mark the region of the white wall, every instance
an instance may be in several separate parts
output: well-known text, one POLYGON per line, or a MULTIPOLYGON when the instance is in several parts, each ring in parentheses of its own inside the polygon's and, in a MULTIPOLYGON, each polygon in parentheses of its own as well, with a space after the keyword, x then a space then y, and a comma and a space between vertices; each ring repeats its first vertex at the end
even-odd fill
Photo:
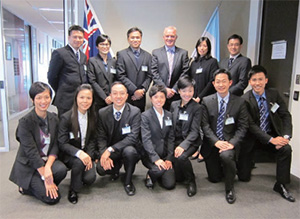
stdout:
POLYGON ((46 34, 45 33, 38 30, 38 29, 36 30, 37 46, 36 44, 37 52, 38 74, 38 81, 42 81, 43 82, 48 83, 47 75, 49 63, 48 58, 48 47, 51 46, 48 42, 48 38, 46 34), (42 44, 43 50, 41 51, 43 54, 43 62, 41 63, 39 59, 40 59, 40 54, 39 44, 42 44))

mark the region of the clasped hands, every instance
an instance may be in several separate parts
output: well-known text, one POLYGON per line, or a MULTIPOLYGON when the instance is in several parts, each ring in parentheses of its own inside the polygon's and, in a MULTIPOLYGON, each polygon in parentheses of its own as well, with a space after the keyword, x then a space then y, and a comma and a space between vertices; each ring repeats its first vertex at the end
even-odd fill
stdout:
POLYGON ((105 150, 105 151, 102 155, 100 159, 100 163, 103 168, 106 172, 106 170, 111 170, 114 166, 113 161, 110 157, 110 153, 111 154, 108 150, 105 150))
POLYGON ((234 145, 230 143, 227 141, 218 140, 215 144, 216 147, 219 148, 219 153, 223 152, 224 151, 230 150, 234 148, 234 145))
POLYGON ((271 139, 270 142, 271 143, 276 146, 274 147, 278 150, 282 147, 288 144, 289 144, 289 139, 284 138, 280 136, 278 136, 276 137, 271 139))
POLYGON ((158 170, 163 170, 161 169, 167 170, 172 169, 172 162, 168 160, 164 161, 162 159, 158 159, 160 160, 155 161, 155 165, 160 169, 158 170))

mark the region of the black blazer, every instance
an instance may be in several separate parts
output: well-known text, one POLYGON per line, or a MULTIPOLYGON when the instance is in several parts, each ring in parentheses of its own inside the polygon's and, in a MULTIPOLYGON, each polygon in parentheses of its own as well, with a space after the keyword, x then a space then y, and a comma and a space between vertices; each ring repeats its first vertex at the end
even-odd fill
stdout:
POLYGON ((70 157, 75 157, 75 155, 79 150, 83 150, 93 159, 97 158, 96 157, 96 134, 95 127, 92 127, 90 122, 88 121, 87 133, 86 134, 85 145, 84 149, 81 149, 81 135, 80 130, 78 134, 79 138, 75 139, 73 134, 69 134, 72 132, 71 117, 72 110, 70 110, 68 111, 62 115, 59 123, 58 138, 59 148, 62 152, 61 157, 62 155, 62 161, 66 163, 69 161, 70 157))
POLYGON ((175 51, 173 65, 173 71, 169 87, 168 85, 169 71, 169 67, 167 53, 164 45, 163 47, 153 50, 152 55, 152 61, 151 65, 152 75, 154 83, 155 84, 163 85, 167 87, 172 88, 177 91, 177 83, 178 79, 188 71, 189 66, 189 62, 188 53, 186 50, 176 47, 175 46, 175 51))
POLYGON ((160 159, 165 159, 171 161, 174 153, 174 138, 175 140, 174 133, 173 124, 167 126, 165 121, 168 119, 173 122, 172 119, 172 114, 168 111, 164 110, 163 124, 163 128, 161 128, 159 121, 153 107, 141 114, 142 121, 141 126, 141 134, 143 146, 147 153, 149 158, 152 163, 160 159))
POLYGON ((95 100, 98 105, 102 106, 106 106, 105 100, 110 93, 111 84, 116 80, 116 60, 113 58, 108 58, 107 60, 107 64, 108 72, 106 72, 106 70, 104 66, 103 61, 99 54, 98 53, 96 57, 91 57, 88 61, 87 75, 88 81, 92 86, 94 91, 95 100))
MULTIPOLYGON (((246 106, 245 101, 241 98, 230 93, 229 101, 226 108, 224 126, 223 131, 225 140, 234 145, 237 154, 239 153, 241 144, 243 139, 246 134, 248 127, 248 119, 246 106), (234 124, 225 125, 226 118, 230 118, 230 116, 234 118, 234 124)), ((216 134, 217 121, 218 117, 218 101, 217 94, 213 94, 203 98, 202 107, 203 111, 202 122, 201 124, 204 135, 203 144, 201 148, 201 154, 205 157, 209 156, 210 153, 215 146, 215 143, 219 140, 216 134)))
POLYGON ((151 67, 151 54, 140 48, 139 65, 137 65, 134 54, 130 47, 122 50, 117 53, 117 63, 116 61, 118 79, 127 87, 129 95, 132 96, 137 89, 144 89, 147 91, 152 80, 151 67))
MULTIPOLYGON (((265 92, 268 105, 269 116, 270 122, 270 127, 275 137, 280 136, 288 135, 292 138, 292 125, 291 116, 284 101, 276 89, 266 89, 265 92), (278 103, 279 107, 274 114, 271 109, 274 103, 278 103)), ((251 150, 254 147, 253 142, 257 139, 263 144, 267 144, 272 136, 267 133, 263 132, 260 128, 260 118, 258 105, 254 95, 253 94, 251 89, 241 97, 246 100, 246 103, 249 115, 249 130, 247 134, 247 139, 244 143, 248 145, 247 149, 251 150)))
POLYGON ((86 55, 80 51, 80 62, 78 62, 76 57, 71 47, 68 44, 67 46, 54 50, 52 54, 49 66, 48 75, 48 81, 54 90, 56 94, 52 103, 59 108, 67 110, 71 109, 74 99, 75 92, 77 87, 82 84, 87 82, 85 73, 86 69, 86 55))
MULTIPOLYGON (((193 100, 191 100, 187 105, 186 112, 189 116, 187 121, 182 121, 182 135, 184 139, 180 144, 180 146, 186 150, 191 146, 198 147, 201 145, 202 141, 200 134, 200 130, 201 116, 202 113, 200 105, 193 100)), ((176 101, 172 102, 170 110, 172 112, 173 116, 173 121, 174 133, 176 133, 176 123, 179 118, 178 117, 179 107, 181 103, 181 99, 176 101)), ((175 147, 177 146, 179 145, 175 145, 175 147)))
MULTIPOLYGON (((41 150, 40 147, 41 142, 40 140, 40 136, 39 119, 34 109, 19 120, 18 126, 16 130, 16 139, 20 144, 13 167, 11 171, 9 179, 16 184, 24 189, 28 189, 33 175, 36 170, 41 167, 45 165, 45 163, 40 155, 41 150)), ((50 139, 50 143, 48 152, 47 156, 52 155, 57 156, 58 152, 57 138, 58 126, 58 116, 54 113, 47 112, 48 123, 49 127, 50 139)))
POLYGON ((219 67, 218 68, 218 63, 216 59, 211 57, 207 59, 205 57, 203 57, 198 59, 196 62, 196 60, 192 62, 188 71, 188 75, 192 77, 195 81, 196 82, 195 87, 194 98, 198 97, 202 100, 203 97, 212 94, 216 92, 214 87, 212 83, 213 79, 213 74, 219 67), (200 67, 202 70, 202 72, 199 72, 200 67))
POLYGON ((120 151, 127 146, 131 146, 140 147, 140 136, 141 114, 139 108, 133 106, 128 103, 125 103, 125 107, 122 114, 120 121, 120 128, 118 134, 122 136, 122 140, 112 145, 113 139, 114 124, 113 105, 108 106, 100 109, 98 113, 98 127, 97 125, 98 133, 98 145, 100 156, 103 154, 106 149, 110 146, 115 150, 119 150, 120 151), (122 128, 126 126, 130 126, 131 132, 127 134, 122 135, 122 128))
POLYGON ((232 94, 239 96, 242 96, 243 94, 244 89, 248 86, 248 73, 251 67, 251 61, 249 58, 245 57, 240 54, 235 60, 232 64, 230 68, 228 68, 228 65, 229 57, 224 59, 220 61, 219 66, 221 68, 228 69, 228 70, 231 74, 233 83, 232 84, 229 90, 232 94))

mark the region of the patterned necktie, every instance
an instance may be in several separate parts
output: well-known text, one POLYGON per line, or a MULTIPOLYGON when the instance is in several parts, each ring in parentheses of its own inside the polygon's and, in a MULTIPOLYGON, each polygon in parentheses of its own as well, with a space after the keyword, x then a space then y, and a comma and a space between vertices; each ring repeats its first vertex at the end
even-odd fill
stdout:
POLYGON ((262 131, 267 132, 269 131, 269 124, 266 113, 267 111, 265 107, 264 102, 265 101, 264 97, 261 96, 259 99, 259 106, 260 122, 260 129, 261 127, 262 131))
POLYGON ((119 111, 115 113, 115 118, 118 122, 120 120, 121 116, 121 111, 120 113, 119 111))
POLYGON ((168 84, 170 85, 171 79, 173 68, 174 54, 172 50, 170 49, 168 49, 167 56, 168 56, 169 72, 168 84))
POLYGON ((222 99, 220 102, 220 108, 217 121, 217 130, 216 132, 217 136, 220 140, 224 140, 223 129, 224 120, 225 116, 225 101, 222 99))
POLYGON ((234 60, 234 58, 230 58, 228 62, 228 68, 230 68, 231 67, 234 60))
POLYGON ((79 56, 79 52, 77 50, 76 55, 77 61, 80 62, 79 56))
POLYGON ((138 64, 139 66, 139 59, 140 53, 137 49, 136 51, 135 49, 134 54, 137 66, 138 64))

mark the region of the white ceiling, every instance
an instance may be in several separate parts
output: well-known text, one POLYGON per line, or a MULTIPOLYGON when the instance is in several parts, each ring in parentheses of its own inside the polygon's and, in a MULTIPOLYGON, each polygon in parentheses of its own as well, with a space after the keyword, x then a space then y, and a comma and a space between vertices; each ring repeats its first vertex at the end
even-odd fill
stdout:
POLYGON ((63 24, 63 0, 2 0, 2 4, 4 8, 11 12, 38 29, 59 41, 63 43, 64 34, 63 29, 64 29, 63 24), (40 10, 40 8, 60 9, 60 11, 50 11, 40 10), (51 23, 53 22, 59 22, 57 23, 51 23))

